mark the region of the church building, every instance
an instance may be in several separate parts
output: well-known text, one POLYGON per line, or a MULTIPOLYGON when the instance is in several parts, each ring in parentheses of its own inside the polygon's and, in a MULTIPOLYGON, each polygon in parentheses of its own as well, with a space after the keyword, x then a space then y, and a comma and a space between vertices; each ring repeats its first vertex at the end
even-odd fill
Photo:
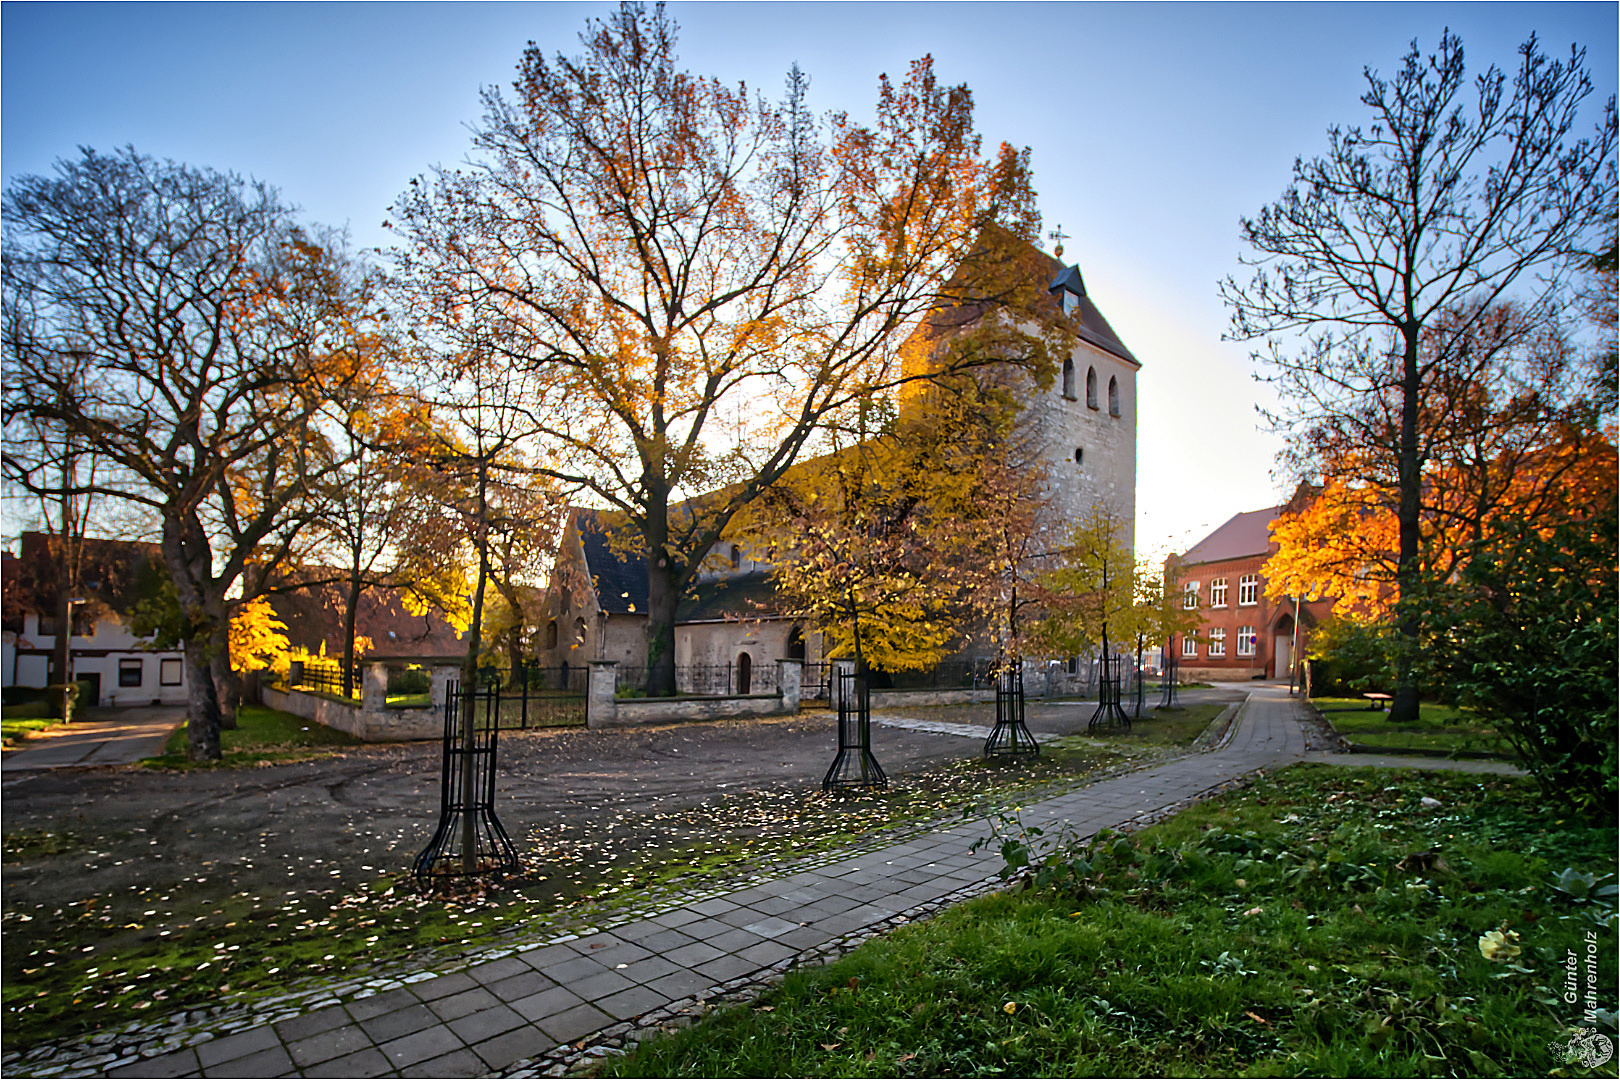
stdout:
MULTIPOLYGON (((1088 294, 1079 267, 1041 253, 1050 302, 1070 317, 1077 341, 1051 385, 1043 390, 1024 374, 1016 375, 1023 407, 1013 436, 1038 459, 1047 476, 1048 533, 1057 538, 1100 505, 1122 526, 1126 548, 1134 549, 1137 417, 1137 373, 1141 366, 1088 294)), ((760 680, 773 676, 778 657, 825 661, 817 629, 779 610, 768 564, 754 560, 744 545, 722 542, 676 613, 676 668, 722 672, 732 694, 768 690, 760 680)), ((614 552, 604 536, 599 512, 581 509, 570 514, 541 625, 538 661, 542 666, 582 669, 588 660, 611 659, 630 669, 644 666, 647 576, 639 558, 614 552)))

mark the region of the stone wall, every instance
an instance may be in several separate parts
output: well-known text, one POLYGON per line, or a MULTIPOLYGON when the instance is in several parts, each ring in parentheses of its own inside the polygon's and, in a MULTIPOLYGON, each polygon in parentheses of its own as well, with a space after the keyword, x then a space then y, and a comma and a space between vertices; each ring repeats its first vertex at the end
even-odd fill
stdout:
POLYGON ((803 666, 800 660, 778 660, 778 693, 768 694, 670 698, 621 698, 616 697, 617 663, 613 661, 592 661, 587 701, 587 728, 597 728, 725 719, 756 718, 797 714, 799 708, 803 666))
POLYGON ((430 706, 414 708, 389 708, 386 703, 387 664, 370 663, 365 666, 361 702, 353 704, 320 694, 298 691, 283 691, 267 685, 261 691, 264 704, 345 732, 365 742, 385 742, 442 738, 447 684, 459 678, 459 668, 447 665, 431 667, 430 706))

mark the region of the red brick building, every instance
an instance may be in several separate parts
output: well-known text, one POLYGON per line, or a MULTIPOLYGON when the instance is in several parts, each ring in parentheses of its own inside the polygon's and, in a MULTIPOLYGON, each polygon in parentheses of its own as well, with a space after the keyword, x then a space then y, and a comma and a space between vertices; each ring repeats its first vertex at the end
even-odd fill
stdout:
POLYGON ((1268 600, 1263 566, 1276 547, 1270 537, 1270 524, 1286 507, 1280 506, 1238 514, 1181 555, 1171 555, 1166 561, 1166 581, 1183 599, 1184 606, 1198 611, 1204 623, 1196 635, 1179 635, 1172 645, 1184 680, 1288 679, 1293 658, 1304 656, 1309 631, 1331 612, 1333 599, 1306 602, 1297 616, 1293 599, 1268 600), (1296 649, 1296 627, 1303 626, 1296 649))

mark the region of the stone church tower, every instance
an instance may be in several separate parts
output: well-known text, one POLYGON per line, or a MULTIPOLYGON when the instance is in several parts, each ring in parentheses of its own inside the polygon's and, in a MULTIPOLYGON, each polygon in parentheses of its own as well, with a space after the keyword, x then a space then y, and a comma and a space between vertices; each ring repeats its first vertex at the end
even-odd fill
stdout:
POLYGON ((1049 257, 1050 280, 1047 291, 1077 325, 1077 343, 1049 389, 1042 390, 1029 383, 1025 389, 1025 406, 1020 422, 1021 435, 1046 467, 1055 519, 1049 523, 1059 535, 1100 506, 1119 521, 1127 550, 1134 550, 1136 496, 1137 373, 1141 366, 1087 294, 1080 270, 1049 257))

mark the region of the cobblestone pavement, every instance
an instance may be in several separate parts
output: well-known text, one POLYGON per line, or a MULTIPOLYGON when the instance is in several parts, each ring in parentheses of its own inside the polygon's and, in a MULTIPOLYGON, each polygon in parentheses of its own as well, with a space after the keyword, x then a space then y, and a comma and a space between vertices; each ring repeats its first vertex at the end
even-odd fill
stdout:
MULTIPOLYGON (((848 852, 732 891, 698 896, 607 926, 528 943, 431 970, 330 986, 317 992, 254 1003, 252 1013, 226 1005, 105 1032, 47 1057, 8 1055, 0 1067, 7 1076, 396 1076, 563 1075, 582 1055, 610 1053, 647 1031, 687 1021, 716 1002, 752 993, 797 963, 822 960, 878 932, 995 886, 999 857, 969 850, 984 830, 982 823, 965 822, 852 855, 848 852)), ((1099 782, 1024 808, 1029 825, 1067 820, 1080 835, 1153 821, 1258 771, 1304 759, 1306 707, 1280 687, 1258 684, 1216 748, 1099 782)))

